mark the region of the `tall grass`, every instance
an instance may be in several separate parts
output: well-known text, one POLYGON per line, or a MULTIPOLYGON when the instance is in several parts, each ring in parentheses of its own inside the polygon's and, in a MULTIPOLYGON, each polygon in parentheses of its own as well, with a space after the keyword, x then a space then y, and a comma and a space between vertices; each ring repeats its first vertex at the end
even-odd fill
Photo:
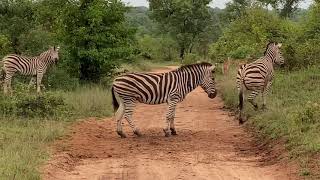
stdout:
MULTIPOLYGON (((267 110, 263 111, 262 110, 254 111, 250 103, 246 99, 245 104, 245 111, 249 118, 248 122, 255 127, 258 132, 268 137, 277 139, 280 138, 285 140, 288 149, 290 153, 291 157, 298 158, 306 157, 320 152, 320 87, 320 70, 316 67, 310 67, 312 68, 303 69, 293 72, 277 71, 273 82, 272 89, 267 98, 267 110)), ((225 76, 219 76, 218 79, 223 98, 227 106, 234 108, 236 108, 238 101, 237 91, 235 87, 236 68, 232 67, 229 75, 225 76)), ((261 97, 257 98, 260 107, 262 102, 261 97)))
POLYGON ((72 109, 72 113, 78 117, 83 117, 98 116, 100 116, 98 117, 111 115, 112 111, 111 102, 111 96, 110 89, 95 85, 91 86, 83 86, 71 92, 62 93, 63 96, 67 105, 72 109))

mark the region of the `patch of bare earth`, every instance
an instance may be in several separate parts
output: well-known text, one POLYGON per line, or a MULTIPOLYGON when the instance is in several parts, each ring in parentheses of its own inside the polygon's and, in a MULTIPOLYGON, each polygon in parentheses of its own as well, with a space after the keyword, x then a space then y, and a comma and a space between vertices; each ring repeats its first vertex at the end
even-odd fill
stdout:
POLYGON ((165 115, 167 107, 165 104, 155 106, 139 104, 136 109, 133 117, 144 136, 140 138, 135 137, 127 125, 125 131, 129 137, 125 139, 119 138, 115 131, 116 123, 110 118, 100 121, 93 119, 81 122, 72 127, 69 137, 55 143, 55 154, 44 168, 43 178, 50 180, 63 179, 67 180, 82 179, 106 180, 111 179, 143 179, 147 180, 154 179, 197 179, 230 180, 234 179, 253 180, 276 180, 297 179, 295 174, 296 170, 279 159, 282 146, 270 149, 267 144, 257 142, 255 138, 242 127, 238 123, 233 116, 223 110, 223 101, 219 98, 209 99, 200 87, 189 94, 185 100, 178 105, 175 120, 178 136, 165 137, 162 129, 165 125, 165 115))

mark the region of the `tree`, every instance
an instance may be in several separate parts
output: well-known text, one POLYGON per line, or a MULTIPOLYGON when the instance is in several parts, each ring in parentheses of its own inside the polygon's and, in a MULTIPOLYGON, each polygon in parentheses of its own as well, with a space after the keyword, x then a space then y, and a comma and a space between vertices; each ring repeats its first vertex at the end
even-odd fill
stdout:
POLYGON ((62 35, 68 50, 71 61, 69 65, 74 68, 74 73, 79 73, 80 80, 85 80, 95 82, 99 81, 103 76, 111 74, 114 68, 119 65, 121 59, 125 59, 130 57, 133 51, 134 37, 135 30, 126 26, 124 13, 128 10, 120 0, 112 0, 108 1, 102 0, 81 0, 79 1, 69 1, 65 8, 62 22, 64 26, 64 32, 62 35))
POLYGON ((20 38, 27 34, 34 26, 34 18, 33 20, 34 13, 33 8, 34 10, 34 5, 32 1, 30 0, 17 0, 19 1, 11 0, 2 0, 0 3, 0 34, 4 35, 8 38, 11 43, 10 43, 14 52, 19 54, 23 51, 20 46, 20 38))
POLYGON ((172 38, 176 40, 179 46, 180 52, 180 58, 183 59, 186 52, 192 52, 196 38, 203 32, 208 25, 208 21, 210 20, 210 16, 208 4, 212 1, 210 0, 149 0, 149 4, 151 13, 151 18, 155 20, 163 27, 163 31, 168 32, 172 38))
POLYGON ((258 0, 261 1, 263 4, 264 2, 266 6, 270 5, 279 12, 280 16, 283 17, 288 17, 292 16, 294 12, 298 9, 298 4, 303 0, 258 0))

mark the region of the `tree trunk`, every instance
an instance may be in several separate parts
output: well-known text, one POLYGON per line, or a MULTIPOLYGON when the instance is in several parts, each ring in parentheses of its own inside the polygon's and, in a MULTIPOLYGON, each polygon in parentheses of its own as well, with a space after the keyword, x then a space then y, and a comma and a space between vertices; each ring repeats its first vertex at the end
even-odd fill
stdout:
POLYGON ((180 49, 180 57, 182 63, 184 58, 185 53, 185 49, 186 48, 182 47, 180 49))

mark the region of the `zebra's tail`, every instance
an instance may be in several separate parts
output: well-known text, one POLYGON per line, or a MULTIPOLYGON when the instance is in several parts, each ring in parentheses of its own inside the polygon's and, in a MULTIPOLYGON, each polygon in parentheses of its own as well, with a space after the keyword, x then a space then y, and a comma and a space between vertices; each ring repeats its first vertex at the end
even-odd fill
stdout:
POLYGON ((243 95, 243 89, 241 86, 239 93, 239 106, 240 112, 243 108, 243 98, 244 100, 243 95))
POLYGON ((119 104, 115 96, 114 89, 114 88, 113 86, 111 92, 112 90, 112 100, 114 111, 115 113, 119 107, 119 104))
POLYGON ((0 83, 1 85, 4 81, 5 77, 5 72, 3 68, 4 67, 0 67, 0 83))

